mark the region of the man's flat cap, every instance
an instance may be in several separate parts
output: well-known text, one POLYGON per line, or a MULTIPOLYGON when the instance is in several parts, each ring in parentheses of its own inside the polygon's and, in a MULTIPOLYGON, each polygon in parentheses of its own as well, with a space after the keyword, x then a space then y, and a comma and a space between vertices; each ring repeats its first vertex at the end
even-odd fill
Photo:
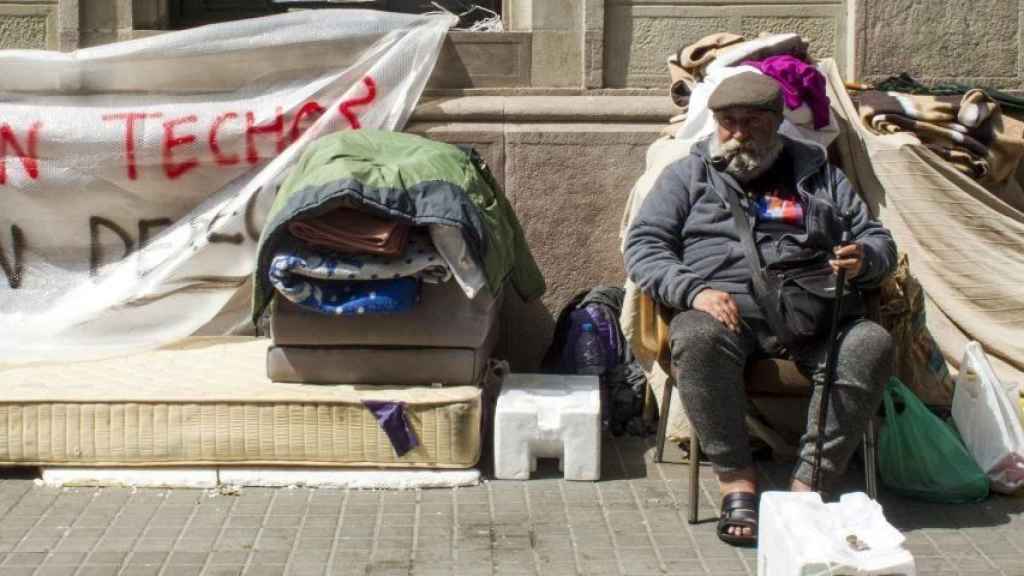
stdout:
POLYGON ((783 100, 780 88, 776 80, 768 76, 755 72, 744 72, 727 78, 721 82, 711 95, 708 102, 708 107, 715 112, 731 108, 742 107, 772 111, 781 115, 783 111, 783 100))

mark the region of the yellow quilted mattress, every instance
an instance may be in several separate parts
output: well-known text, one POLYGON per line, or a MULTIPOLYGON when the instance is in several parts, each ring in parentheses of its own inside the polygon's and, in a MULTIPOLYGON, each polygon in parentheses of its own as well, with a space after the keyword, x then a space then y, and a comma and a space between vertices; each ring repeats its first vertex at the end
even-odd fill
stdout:
POLYGON ((480 451, 481 396, 478 387, 447 387, 322 386, 273 383, 266 378, 267 339, 192 339, 175 347, 121 358, 88 362, 20 367, 0 366, 0 465, 87 466, 271 465, 372 466, 422 468, 467 468, 476 465, 480 451), (372 414, 361 405, 363 400, 401 401, 421 445, 399 459, 372 414))

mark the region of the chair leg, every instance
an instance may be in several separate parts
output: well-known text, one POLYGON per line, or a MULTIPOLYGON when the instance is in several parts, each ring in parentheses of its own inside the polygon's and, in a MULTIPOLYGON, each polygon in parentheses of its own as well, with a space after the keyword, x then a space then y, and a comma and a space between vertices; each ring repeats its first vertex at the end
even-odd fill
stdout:
POLYGON ((689 469, 689 510, 688 523, 695 524, 698 520, 698 510, 700 487, 699 478, 700 456, 700 446, 699 439, 695 431, 691 427, 690 436, 689 469))
MULTIPOLYGON (((698 522, 698 508, 700 487, 699 480, 700 445, 698 436, 691 427, 690 436, 689 465, 689 515, 688 520, 691 525, 698 522)), ((655 462, 663 462, 663 453, 667 430, 670 404, 672 396, 673 381, 670 377, 666 382, 663 390, 656 443, 655 462)))
POLYGON ((663 390, 656 440, 656 445, 655 462, 659 463, 663 462, 663 454, 669 416, 669 410, 672 394, 673 380, 669 377, 665 383, 663 390))
POLYGON ((877 475, 877 450, 876 431, 874 419, 872 417, 868 422, 863 438, 864 465, 865 471, 865 485, 866 491, 869 497, 876 500, 878 496, 877 475))
POLYGON ((649 425, 654 422, 657 415, 657 403, 654 397, 654 393, 652 385, 648 382, 645 387, 642 415, 643 421, 645 425, 649 425))

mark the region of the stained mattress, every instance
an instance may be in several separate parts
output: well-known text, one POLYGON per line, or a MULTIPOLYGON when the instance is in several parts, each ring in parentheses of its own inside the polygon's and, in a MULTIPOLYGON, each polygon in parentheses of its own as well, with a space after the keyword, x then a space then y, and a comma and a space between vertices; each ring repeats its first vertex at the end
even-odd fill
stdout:
POLYGON ((0 366, 0 465, 123 466, 252 465, 365 466, 420 468, 467 468, 476 465, 480 451, 481 394, 477 387, 324 386, 272 383, 264 372, 269 340, 242 338, 191 339, 174 347, 127 357, 90 362, 19 367, 0 366), (405 402, 408 419, 421 444, 399 459, 373 416, 362 404, 365 399, 405 402))

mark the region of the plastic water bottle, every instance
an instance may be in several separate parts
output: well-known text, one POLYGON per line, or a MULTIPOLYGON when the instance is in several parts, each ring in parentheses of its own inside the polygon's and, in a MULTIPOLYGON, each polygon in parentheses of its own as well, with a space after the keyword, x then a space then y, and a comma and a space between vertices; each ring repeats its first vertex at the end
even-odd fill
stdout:
POLYGON ((603 374, 606 368, 605 355, 603 347, 593 324, 589 322, 582 324, 580 334, 575 344, 574 357, 577 374, 598 375, 603 374))

